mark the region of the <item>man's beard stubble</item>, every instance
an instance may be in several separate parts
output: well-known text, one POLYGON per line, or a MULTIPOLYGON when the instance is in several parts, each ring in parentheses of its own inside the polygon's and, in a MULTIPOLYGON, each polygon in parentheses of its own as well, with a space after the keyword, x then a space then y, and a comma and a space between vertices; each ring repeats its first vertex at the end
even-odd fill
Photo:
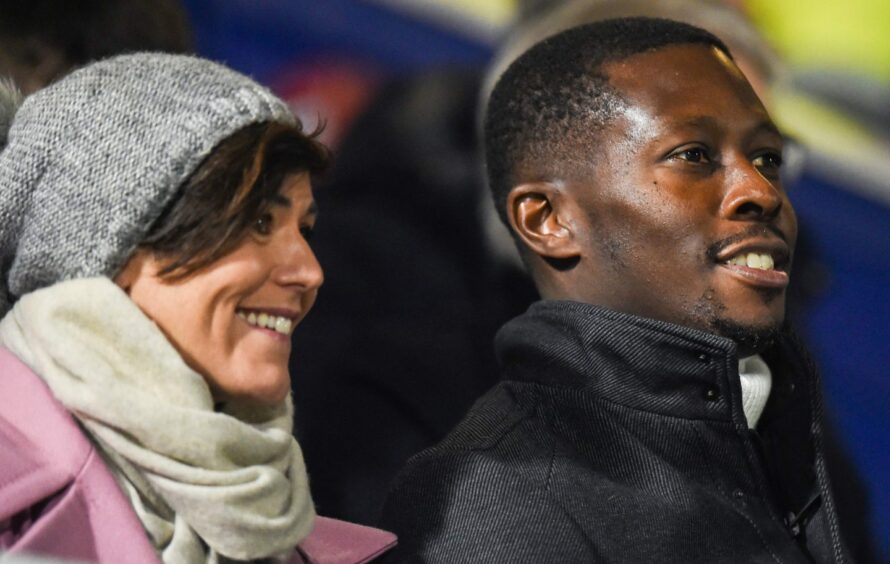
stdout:
MULTIPOLYGON (((754 324, 743 324, 734 320, 727 315, 728 308, 715 298, 715 293, 713 289, 708 289, 694 306, 689 321, 689 326, 696 326, 710 332, 732 340, 736 343, 738 350, 738 356, 741 358, 759 353, 768 348, 774 343, 782 327, 782 322, 770 322, 758 325, 754 324)), ((767 290, 763 300, 777 299, 783 294, 781 290, 767 290)))
POLYGON ((738 356, 742 358, 759 353, 770 347, 775 342, 781 327, 778 323, 762 326, 745 326, 724 318, 718 318, 713 321, 713 325, 717 333, 736 342, 738 349, 738 356))

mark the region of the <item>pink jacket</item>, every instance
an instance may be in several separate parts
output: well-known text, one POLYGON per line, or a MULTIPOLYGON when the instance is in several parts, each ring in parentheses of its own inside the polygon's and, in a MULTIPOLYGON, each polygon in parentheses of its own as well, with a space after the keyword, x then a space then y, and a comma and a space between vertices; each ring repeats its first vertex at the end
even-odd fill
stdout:
MULTIPOLYGON (((0 347, 0 552, 46 555, 86 561, 106 562, 157 563, 158 558, 133 510, 98 453, 71 416, 53 396, 41 379, 6 349, 0 347)), ((297 548, 291 562, 344 564, 370 561, 395 545, 395 536, 385 531, 326 518, 318 517, 313 531, 297 548)))

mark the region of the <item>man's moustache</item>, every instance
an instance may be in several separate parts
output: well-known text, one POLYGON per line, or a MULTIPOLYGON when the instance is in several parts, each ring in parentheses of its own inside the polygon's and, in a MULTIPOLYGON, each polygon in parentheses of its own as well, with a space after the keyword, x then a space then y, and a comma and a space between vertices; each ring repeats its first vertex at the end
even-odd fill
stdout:
POLYGON ((787 238, 780 228, 772 224, 759 224, 753 225, 738 233, 713 243, 709 245, 706 252, 709 259, 716 261, 718 256, 723 249, 746 240, 761 237, 777 237, 787 244, 787 238))

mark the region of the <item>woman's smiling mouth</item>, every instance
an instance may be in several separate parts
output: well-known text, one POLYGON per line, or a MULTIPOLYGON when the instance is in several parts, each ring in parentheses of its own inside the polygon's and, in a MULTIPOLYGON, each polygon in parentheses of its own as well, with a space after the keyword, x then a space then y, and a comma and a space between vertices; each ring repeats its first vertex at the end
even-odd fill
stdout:
POLYGON ((246 321, 248 325, 262 329, 266 329, 277 332, 282 335, 290 336, 296 326, 299 315, 291 313, 284 315, 280 315, 275 312, 271 311, 237 309, 236 313, 238 317, 246 321))

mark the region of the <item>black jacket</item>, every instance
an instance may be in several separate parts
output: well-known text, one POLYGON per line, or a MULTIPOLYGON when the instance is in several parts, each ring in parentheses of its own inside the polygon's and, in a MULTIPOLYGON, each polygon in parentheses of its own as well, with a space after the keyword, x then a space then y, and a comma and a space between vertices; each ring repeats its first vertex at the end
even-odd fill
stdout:
POLYGON ((790 337, 782 337, 764 356, 773 374, 773 390, 756 432, 749 431, 742 409, 735 343, 704 332, 573 302, 540 302, 502 328, 495 343, 505 379, 483 397, 443 443, 413 458, 397 480, 384 509, 383 526, 399 534, 399 548, 391 560, 449 562, 847 562, 821 448, 821 400, 816 374, 790 337))

